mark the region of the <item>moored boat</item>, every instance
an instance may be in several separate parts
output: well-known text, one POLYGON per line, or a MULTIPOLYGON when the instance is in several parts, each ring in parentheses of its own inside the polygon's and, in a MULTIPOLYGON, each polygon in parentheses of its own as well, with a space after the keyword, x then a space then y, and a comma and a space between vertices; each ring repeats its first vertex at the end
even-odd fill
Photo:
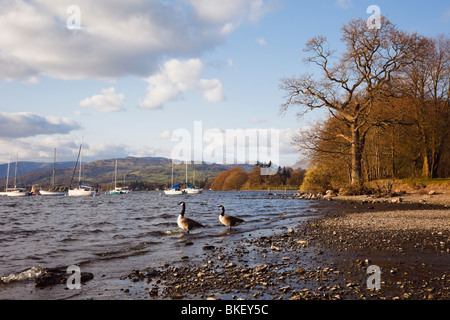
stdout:
POLYGON ((90 186, 80 184, 79 188, 71 189, 68 192, 68 196, 73 197, 85 197, 94 196, 96 195, 96 191, 90 186))
MULTIPOLYGON (((78 153, 77 164, 78 162, 78 158, 80 163, 79 168, 79 184, 78 188, 73 189, 69 189, 68 194, 69 197, 84 197, 93 196, 97 195, 95 189, 94 191, 92 186, 85 185, 81 183, 81 174, 82 162, 81 160, 83 141, 80 146, 79 155, 78 153)), ((75 167, 74 171, 75 173, 76 165, 75 167)), ((73 176, 72 179, 73 181, 73 176)))
POLYGON ((60 187, 55 187, 56 183, 56 173, 55 175, 56 169, 56 147, 54 150, 53 168, 52 181, 52 188, 48 190, 39 190, 38 194, 45 196, 65 196, 69 193, 66 191, 57 191, 57 188, 61 190, 60 187))
POLYGON ((173 185, 172 188, 166 190, 163 192, 167 195, 184 195, 185 193, 185 191, 180 189, 181 185, 181 183, 179 184, 173 185))

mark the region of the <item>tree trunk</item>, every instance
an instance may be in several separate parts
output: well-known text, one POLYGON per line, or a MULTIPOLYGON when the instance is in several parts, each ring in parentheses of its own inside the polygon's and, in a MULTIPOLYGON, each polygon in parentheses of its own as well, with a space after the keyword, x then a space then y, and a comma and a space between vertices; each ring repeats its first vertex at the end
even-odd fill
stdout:
POLYGON ((362 162, 363 144, 361 143, 360 132, 355 122, 351 125, 352 137, 351 153, 352 159, 351 178, 351 182, 352 186, 360 187, 362 183, 361 177, 362 169, 362 162))

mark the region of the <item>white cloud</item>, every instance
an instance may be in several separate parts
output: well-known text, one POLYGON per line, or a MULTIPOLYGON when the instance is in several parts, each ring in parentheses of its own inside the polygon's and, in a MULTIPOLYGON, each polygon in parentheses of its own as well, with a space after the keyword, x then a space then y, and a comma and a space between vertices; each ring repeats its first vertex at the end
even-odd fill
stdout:
POLYGON ((169 130, 165 130, 159 134, 158 137, 158 138, 163 139, 171 139, 172 132, 169 130))
POLYGON ((81 128, 80 124, 68 118, 59 118, 48 116, 41 116, 36 114, 23 112, 15 113, 10 113, 0 112, 0 138, 17 138, 30 137, 44 134, 65 134, 81 128))
POLYGON ((344 9, 350 8, 349 7, 352 5, 352 1, 354 0, 337 0, 336 3, 336 5, 344 9))
POLYGON ((226 24, 234 21, 237 24, 244 20, 248 20, 252 22, 257 22, 268 12, 270 7, 266 1, 262 0, 229 0, 225 1, 221 0, 184 0, 184 2, 190 4, 194 9, 198 18, 208 23, 215 24, 226 24))
POLYGON ((193 91, 201 93, 204 99, 209 102, 219 102, 224 100, 224 94, 221 82, 217 79, 202 79, 203 69, 203 63, 198 59, 192 59, 185 61, 181 61, 176 59, 172 59, 164 64, 160 69, 158 73, 145 79, 145 81, 149 83, 147 96, 139 102, 142 108, 151 109, 163 108, 164 104, 170 101, 177 100, 187 91, 193 91))
POLYGON ((259 124, 267 122, 267 120, 257 118, 253 118, 249 121, 254 124, 259 124))
POLYGON ((70 16, 66 9, 75 3, 70 0, 1 0, 0 5, 0 78, 10 81, 16 80, 34 82, 42 75, 62 79, 110 79, 130 75, 144 77, 155 72, 160 62, 167 58, 179 58, 197 56, 216 47, 220 43, 244 21, 257 21, 268 12, 270 6, 263 0, 183 0, 169 1, 155 0, 151 1, 133 0, 127 1, 95 0, 76 0, 76 5, 80 8, 81 30, 69 30, 65 23, 70 16))
POLYGON ((93 108, 101 112, 116 112, 124 110, 125 94, 116 94, 114 86, 109 88, 101 90, 101 94, 90 97, 85 99, 80 102, 80 106, 93 108))
POLYGON ((263 0, 253 0, 250 5, 249 20, 252 22, 257 22, 271 10, 271 6, 263 0))
POLYGON ((261 46, 263 47, 267 45, 267 43, 265 39, 263 38, 259 38, 258 40, 257 38, 257 43, 261 46))

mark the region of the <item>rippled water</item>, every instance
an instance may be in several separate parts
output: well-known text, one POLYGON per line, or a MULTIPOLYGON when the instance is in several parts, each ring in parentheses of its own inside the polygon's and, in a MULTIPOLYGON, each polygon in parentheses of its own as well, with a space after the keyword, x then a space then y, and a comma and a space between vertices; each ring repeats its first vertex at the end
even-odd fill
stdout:
POLYGON ((69 298, 75 294, 80 298, 104 297, 116 299, 119 286, 124 286, 118 279, 135 269, 157 266, 179 260, 183 255, 193 259, 198 258, 204 245, 222 245, 235 242, 245 237, 271 234, 278 229, 294 226, 301 220, 318 214, 316 210, 310 208, 311 202, 292 199, 270 199, 264 192, 206 192, 202 194, 170 197, 157 192, 134 192, 124 195, 102 195, 89 198, 51 197, 0 198, 0 281, 0 298, 25 299, 54 299, 69 298), (75 293, 62 287, 35 290, 32 281, 25 281, 44 268, 66 268, 71 265, 77 265, 84 271, 94 273, 94 278, 85 289, 75 293), (204 224, 205 228, 193 231, 188 235, 177 227, 176 220, 182 208, 177 205, 181 201, 186 202, 186 216, 204 224), (232 230, 218 223, 219 204, 225 205, 226 213, 244 219, 247 223, 232 230))

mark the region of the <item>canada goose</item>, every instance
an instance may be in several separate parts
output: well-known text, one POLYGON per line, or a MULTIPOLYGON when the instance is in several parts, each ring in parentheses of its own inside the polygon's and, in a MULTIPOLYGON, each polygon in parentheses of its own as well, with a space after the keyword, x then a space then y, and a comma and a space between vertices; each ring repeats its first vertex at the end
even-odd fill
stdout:
POLYGON ((225 215, 225 209, 223 205, 219 205, 218 207, 222 209, 222 211, 219 217, 219 221, 226 226, 230 227, 230 229, 235 226, 236 226, 245 222, 245 221, 239 218, 233 217, 234 216, 225 215))
POLYGON ((183 202, 181 202, 177 205, 181 205, 183 207, 181 212, 179 216, 178 217, 177 223, 180 228, 184 230, 187 230, 188 233, 188 235, 191 230, 204 227, 203 225, 191 219, 187 218, 184 217, 185 211, 185 203, 183 202))

